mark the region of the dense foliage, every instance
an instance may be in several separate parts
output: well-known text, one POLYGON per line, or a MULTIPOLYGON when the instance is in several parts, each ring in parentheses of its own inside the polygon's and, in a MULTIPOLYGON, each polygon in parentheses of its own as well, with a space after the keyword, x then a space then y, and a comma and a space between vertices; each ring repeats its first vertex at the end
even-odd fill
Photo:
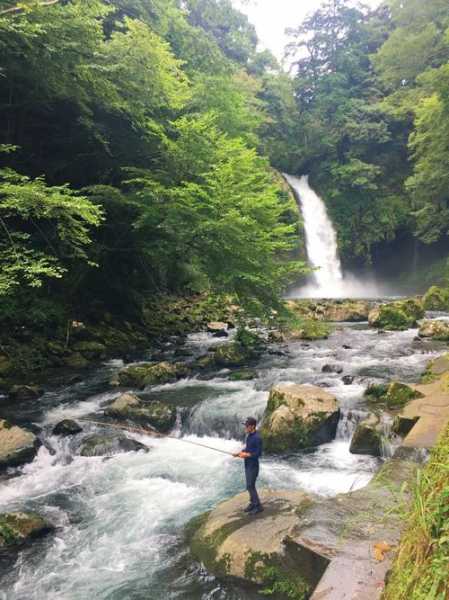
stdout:
POLYGON ((268 104, 270 98, 291 106, 294 98, 284 91, 287 82, 270 53, 256 51, 256 32, 245 16, 233 8, 229 0, 91 0, 47 1, 29 0, 0 2, 0 156, 5 167, 0 172, 0 319, 28 319, 31 306, 51 299, 78 315, 105 309, 138 316, 145 299, 156 293, 210 291, 233 295, 241 303, 258 312, 275 306, 285 283, 305 270, 303 264, 287 260, 298 243, 298 215, 291 197, 283 191, 263 152, 282 147, 283 139, 270 134, 261 142, 272 118, 268 104))
POLYGON ((298 172, 311 172, 313 182, 325 196, 338 228, 340 247, 345 259, 356 263, 371 262, 376 245, 387 242, 404 232, 427 244, 439 243, 448 247, 449 213, 449 146, 447 134, 449 122, 449 4, 444 0, 385 0, 377 10, 369 12, 363 5, 351 0, 325 0, 320 8, 299 27, 290 31, 292 40, 288 50, 293 65, 296 106, 296 144, 287 155, 280 152, 273 156, 275 163, 298 172))

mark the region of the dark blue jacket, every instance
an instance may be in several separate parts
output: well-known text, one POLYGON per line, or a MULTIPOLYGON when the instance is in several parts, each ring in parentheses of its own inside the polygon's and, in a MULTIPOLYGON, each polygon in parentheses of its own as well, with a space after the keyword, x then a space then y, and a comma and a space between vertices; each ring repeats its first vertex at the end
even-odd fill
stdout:
POLYGON ((245 466, 249 466, 253 465, 255 466, 259 464, 259 458, 261 457, 262 453, 263 446, 262 439, 257 430, 253 433, 248 434, 245 447, 243 451, 251 454, 251 458, 244 458, 245 466))

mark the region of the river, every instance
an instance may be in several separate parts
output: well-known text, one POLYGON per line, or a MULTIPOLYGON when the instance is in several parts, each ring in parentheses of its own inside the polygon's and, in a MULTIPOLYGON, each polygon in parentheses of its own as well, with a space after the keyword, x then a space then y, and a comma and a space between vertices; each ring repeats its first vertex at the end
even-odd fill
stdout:
MULTIPOLYGON (((55 533, 25 549, 13 560, 0 560, 0 599, 5 600, 125 600, 158 600, 162 598, 190 600, 250 600, 261 597, 253 591, 219 583, 190 561, 184 538, 185 526, 191 518, 244 488, 242 462, 223 454, 187 444, 175 439, 154 439, 139 435, 132 436, 152 446, 148 453, 132 452, 107 458, 79 456, 78 451, 82 438, 100 428, 83 424, 84 432, 70 438, 58 438, 51 434, 52 426, 63 418, 95 417, 120 392, 108 384, 110 378, 123 364, 120 359, 106 363, 76 383, 52 385, 39 401, 12 406, 2 399, 2 415, 20 424, 40 428, 44 444, 33 462, 17 470, 14 477, 3 480, 0 489, 0 511, 24 509, 38 511, 58 526, 55 533)), ((179 416, 177 430, 179 436, 230 451, 240 448, 242 439, 242 419, 248 415, 262 416, 269 390, 275 382, 298 382, 322 385, 337 396, 343 413, 336 440, 311 451, 278 458, 265 457, 262 464, 260 487, 301 489, 330 496, 366 485, 380 465, 381 459, 349 454, 349 441, 356 422, 366 413, 362 394, 368 383, 396 378, 406 381, 416 381, 432 353, 427 345, 414 340, 417 330, 380 334, 364 325, 338 325, 327 341, 289 343, 286 354, 264 354, 256 366, 258 377, 255 381, 231 382, 226 371, 215 372, 206 378, 195 377, 146 390, 145 395, 176 404, 179 416), (341 365, 342 374, 321 372, 327 363, 341 365), (353 384, 344 385, 342 375, 353 375, 353 384)), ((183 350, 198 356, 218 340, 205 333, 190 335, 183 350)), ((167 348, 166 357, 172 357, 173 349, 167 348)))

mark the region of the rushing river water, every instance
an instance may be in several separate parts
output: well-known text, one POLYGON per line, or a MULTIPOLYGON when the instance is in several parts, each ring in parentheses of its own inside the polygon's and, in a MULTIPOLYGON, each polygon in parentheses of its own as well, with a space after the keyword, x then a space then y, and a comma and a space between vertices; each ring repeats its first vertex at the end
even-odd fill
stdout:
MULTIPOLYGON (((184 539, 184 527, 192 517, 212 507, 219 501, 242 490, 244 486, 241 462, 231 457, 173 439, 152 439, 137 435, 132 437, 151 445, 149 453, 131 452, 106 459, 81 457, 77 453, 82 438, 100 428, 85 424, 83 433, 67 438, 51 436, 52 426, 63 418, 95 417, 120 392, 107 386, 111 376, 123 363, 113 360, 77 383, 49 391, 37 402, 10 407, 3 400, 1 415, 21 424, 39 426, 44 443, 34 461, 0 484, 0 511, 24 509, 38 511, 58 526, 56 532, 21 552, 16 560, 0 562, 0 599, 6 600, 85 600, 89 598, 115 600, 158 600, 162 598, 246 600, 260 597, 255 592, 221 584, 190 562, 184 539)), ((349 441, 356 422, 367 412, 361 395, 369 382, 398 378, 404 381, 416 381, 432 353, 425 343, 414 341, 416 331, 380 334, 364 325, 340 325, 327 341, 289 344, 286 355, 265 354, 256 366, 259 377, 255 381, 230 382, 225 371, 213 373, 209 379, 192 378, 146 390, 147 396, 175 404, 179 409, 178 435, 230 451, 241 448, 242 429, 241 422, 245 416, 263 414, 270 386, 277 382, 296 382, 322 385, 337 396, 343 412, 336 440, 311 452, 294 454, 280 458, 265 457, 261 470, 260 487, 303 489, 325 495, 333 495, 366 485, 379 466, 381 460, 349 454, 349 441), (341 374, 321 372, 325 364, 339 365, 344 369, 341 374), (342 375, 354 375, 354 383, 345 386, 342 375)), ((185 348, 192 354, 200 355, 215 340, 206 333, 189 336, 185 348)))

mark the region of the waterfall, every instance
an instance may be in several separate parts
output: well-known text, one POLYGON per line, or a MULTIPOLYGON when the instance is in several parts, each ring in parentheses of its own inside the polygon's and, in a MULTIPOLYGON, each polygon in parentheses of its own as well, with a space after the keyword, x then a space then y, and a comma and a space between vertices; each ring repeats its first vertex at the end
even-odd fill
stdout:
POLYGON ((308 176, 296 177, 291 175, 283 174, 286 180, 293 190, 299 202, 303 216, 307 256, 311 267, 315 269, 307 284, 290 292, 291 297, 327 298, 360 297, 374 297, 380 295, 377 286, 371 281, 360 281, 354 275, 348 274, 343 275, 342 267, 338 252, 337 237, 336 232, 328 215, 325 203, 309 185, 308 176))

